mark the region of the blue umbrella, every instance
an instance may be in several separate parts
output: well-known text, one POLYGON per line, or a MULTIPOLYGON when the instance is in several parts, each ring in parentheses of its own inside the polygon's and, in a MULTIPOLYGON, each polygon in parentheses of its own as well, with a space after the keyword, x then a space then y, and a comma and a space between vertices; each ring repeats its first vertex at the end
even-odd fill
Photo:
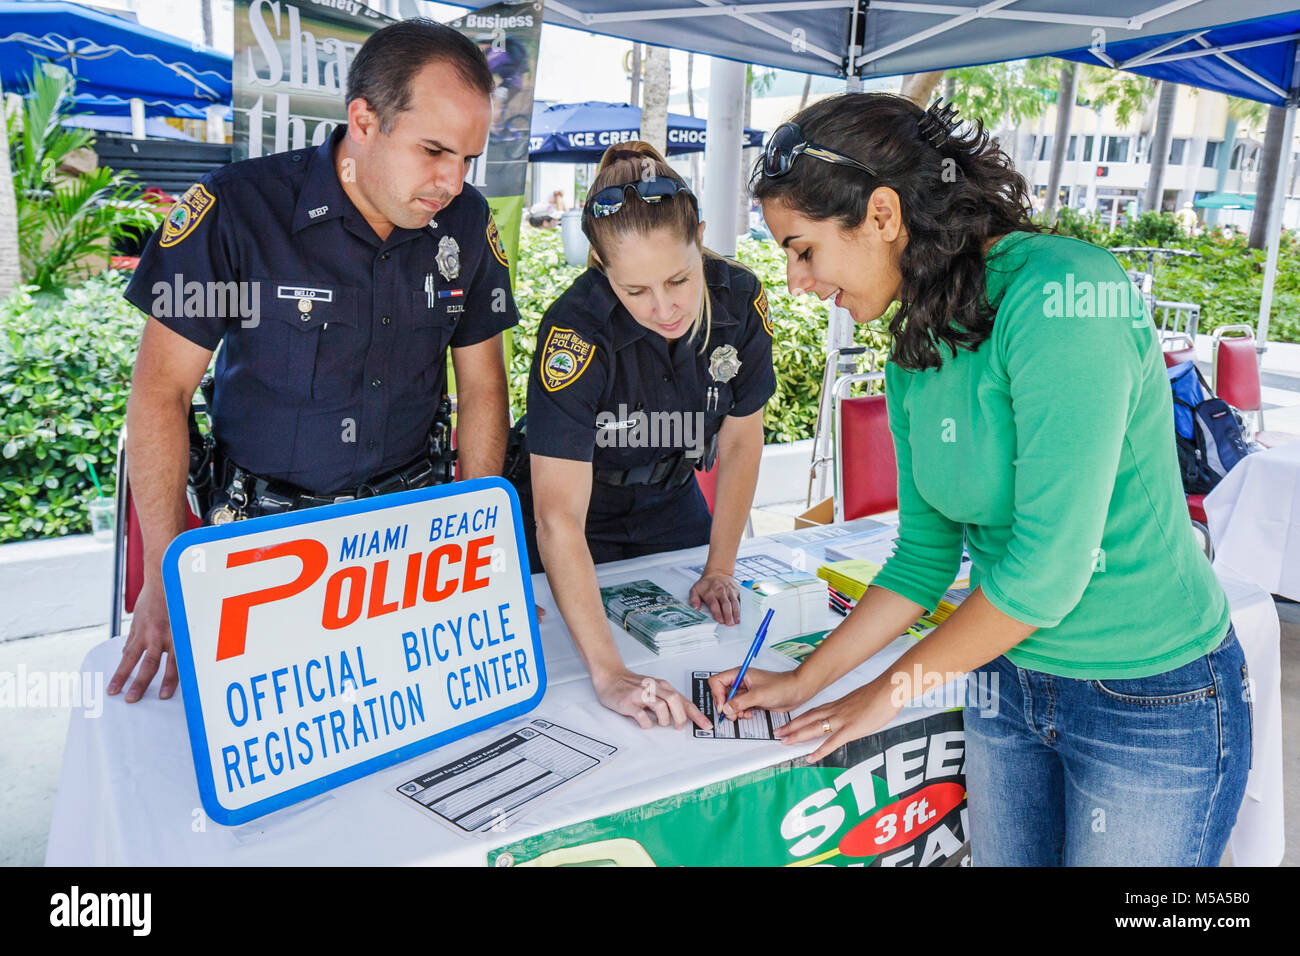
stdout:
MULTIPOLYGON (((533 162, 598 162, 609 145, 641 138, 641 109, 625 103, 590 101, 583 103, 556 104, 547 108, 539 104, 534 107, 529 146, 529 159, 533 162)), ((704 151, 706 136, 706 119, 671 113, 668 117, 668 156, 704 151)), ((744 139, 746 147, 762 147, 763 131, 746 128, 744 139)))
POLYGON ((129 21, 69 2, 6 2, 0 2, 0 77, 6 90, 19 91, 39 60, 64 67, 77 78, 77 93, 100 97, 139 98, 149 101, 163 101, 173 107, 190 106, 200 111, 209 104, 229 104, 231 100, 231 57, 218 51, 195 45, 129 21))

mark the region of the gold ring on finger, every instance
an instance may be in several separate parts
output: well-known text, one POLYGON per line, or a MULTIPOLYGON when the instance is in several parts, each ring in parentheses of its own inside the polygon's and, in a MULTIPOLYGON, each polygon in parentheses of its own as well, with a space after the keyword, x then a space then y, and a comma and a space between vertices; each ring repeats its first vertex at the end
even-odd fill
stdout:
POLYGON ((821 727, 823 734, 827 735, 831 733, 832 729, 829 719, 824 719, 821 724, 821 727))

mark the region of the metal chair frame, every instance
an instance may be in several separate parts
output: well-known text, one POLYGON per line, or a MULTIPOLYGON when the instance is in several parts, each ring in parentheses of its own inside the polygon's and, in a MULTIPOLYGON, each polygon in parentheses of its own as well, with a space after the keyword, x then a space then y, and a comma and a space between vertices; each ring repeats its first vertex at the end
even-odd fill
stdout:
POLYGON ((833 473, 836 450, 834 418, 835 390, 838 380, 846 374, 859 374, 860 363, 865 359, 869 373, 876 373, 877 356, 874 350, 863 345, 829 350, 823 376, 815 425, 805 507, 811 507, 825 497, 828 465, 833 473), (814 496, 814 486, 819 490, 814 496))

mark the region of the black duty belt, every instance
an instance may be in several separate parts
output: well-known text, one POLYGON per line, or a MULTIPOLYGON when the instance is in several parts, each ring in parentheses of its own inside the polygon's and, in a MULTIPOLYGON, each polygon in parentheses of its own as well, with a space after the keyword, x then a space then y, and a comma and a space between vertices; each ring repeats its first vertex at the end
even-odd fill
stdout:
POLYGON ((594 471, 594 479, 600 483, 614 486, 641 485, 669 488, 679 487, 689 480, 700 458, 678 454, 655 462, 625 470, 607 469, 598 469, 594 471))
POLYGON ((449 460, 435 461, 426 454, 400 468, 362 483, 355 487, 328 494, 315 494, 283 480, 266 478, 253 474, 227 459, 215 498, 219 502, 206 519, 213 524, 221 524, 240 519, 315 507, 449 482, 454 478, 454 463, 449 460))

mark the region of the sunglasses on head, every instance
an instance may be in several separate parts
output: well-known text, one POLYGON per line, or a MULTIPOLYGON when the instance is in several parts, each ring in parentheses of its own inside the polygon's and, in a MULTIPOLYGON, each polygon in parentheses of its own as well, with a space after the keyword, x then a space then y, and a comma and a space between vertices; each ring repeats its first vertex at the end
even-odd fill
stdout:
POLYGON ((656 177, 652 179, 605 187, 590 197, 587 202, 587 208, 592 218, 603 218, 617 213, 624 205, 628 190, 633 190, 636 196, 642 201, 649 204, 655 204, 678 193, 685 193, 695 205, 698 213, 698 204, 693 194, 685 183, 665 177, 656 177))
POLYGON ((751 178, 751 185, 761 178, 780 178, 789 174, 795 160, 803 154, 827 162, 851 167, 875 176, 879 175, 874 169, 848 156, 807 141, 795 123, 785 123, 776 129, 768 141, 759 165, 751 178))

